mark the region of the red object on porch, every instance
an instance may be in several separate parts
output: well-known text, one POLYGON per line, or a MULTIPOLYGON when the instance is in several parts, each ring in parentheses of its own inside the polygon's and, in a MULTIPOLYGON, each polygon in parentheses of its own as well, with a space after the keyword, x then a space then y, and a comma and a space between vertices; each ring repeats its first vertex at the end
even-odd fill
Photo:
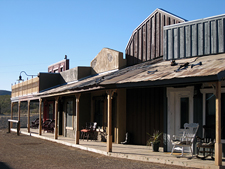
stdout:
POLYGON ((86 123, 86 128, 81 130, 81 139, 82 137, 84 141, 85 136, 87 138, 87 142, 90 137, 93 139, 94 139, 95 131, 96 133, 97 122, 93 122, 95 123, 86 123))

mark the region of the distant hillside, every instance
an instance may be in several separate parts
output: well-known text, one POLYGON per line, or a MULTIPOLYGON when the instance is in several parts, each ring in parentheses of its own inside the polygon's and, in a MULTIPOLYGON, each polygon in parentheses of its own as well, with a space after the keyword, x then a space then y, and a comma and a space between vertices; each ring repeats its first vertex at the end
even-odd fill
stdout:
POLYGON ((1 90, 0 91, 0 95, 11 95, 11 91, 1 90))

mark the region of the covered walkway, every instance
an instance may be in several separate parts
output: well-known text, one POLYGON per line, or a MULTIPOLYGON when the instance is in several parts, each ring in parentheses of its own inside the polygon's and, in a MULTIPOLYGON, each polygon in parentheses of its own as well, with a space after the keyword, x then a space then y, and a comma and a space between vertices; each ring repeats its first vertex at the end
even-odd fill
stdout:
MULTIPOLYGON (((113 144, 112 148, 112 152, 106 152, 106 148, 107 146, 106 142, 90 141, 88 141, 80 139, 79 141, 79 145, 75 143, 75 139, 59 136, 58 139, 54 139, 54 134, 48 133, 42 133, 42 135, 38 135, 38 129, 31 129, 30 133, 27 132, 27 128, 21 128, 21 134, 29 135, 35 137, 70 146, 84 150, 85 150, 105 155, 114 157, 123 158, 148 162, 154 162, 158 163, 174 165, 181 166, 197 168, 217 168, 214 161, 209 158, 206 160, 202 160, 195 158, 190 159, 183 157, 185 158, 178 158, 176 157, 180 154, 174 155, 170 155, 170 153, 168 152, 163 152, 163 150, 161 147, 160 152, 152 152, 151 148, 141 145, 131 145, 113 144)), ((222 166, 223 164, 223 168, 225 168, 225 159, 223 159, 222 166)), ((186 153, 186 157, 190 157, 191 155, 186 153)), ((16 129, 11 129, 11 131, 16 132, 16 129)))

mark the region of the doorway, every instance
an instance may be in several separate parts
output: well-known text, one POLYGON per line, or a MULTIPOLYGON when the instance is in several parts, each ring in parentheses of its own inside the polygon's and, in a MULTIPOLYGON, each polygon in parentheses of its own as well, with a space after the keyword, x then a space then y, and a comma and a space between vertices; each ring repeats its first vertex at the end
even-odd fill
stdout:
POLYGON ((188 87, 180 88, 168 87, 167 90, 167 95, 168 103, 167 101, 168 106, 167 113, 168 111, 167 122, 167 150, 171 152, 172 147, 171 140, 173 139, 173 135, 178 135, 180 129, 182 129, 185 123, 193 123, 193 101, 194 89, 193 85, 188 87))

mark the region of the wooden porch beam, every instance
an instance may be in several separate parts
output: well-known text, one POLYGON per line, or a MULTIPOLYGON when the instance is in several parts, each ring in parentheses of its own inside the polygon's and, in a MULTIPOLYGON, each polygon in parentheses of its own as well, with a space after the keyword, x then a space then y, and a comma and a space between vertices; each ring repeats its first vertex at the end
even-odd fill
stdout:
POLYGON ((27 121, 28 124, 27 125, 28 133, 30 133, 30 100, 28 100, 28 105, 27 118, 28 118, 27 121))
POLYGON ((219 80, 216 84, 216 118, 215 116, 216 122, 216 127, 215 125, 216 131, 216 135, 215 152, 215 165, 218 166, 222 166, 222 151, 221 134, 221 83, 219 80))
POLYGON ((75 139, 75 144, 79 144, 79 138, 80 134, 79 127, 79 103, 81 94, 79 93, 80 94, 75 94, 76 100, 76 124, 75 139))
POLYGON ((54 139, 58 139, 58 101, 59 97, 56 97, 55 100, 55 126, 54 135, 54 139))
POLYGON ((112 152, 112 104, 113 94, 117 91, 114 89, 112 90, 108 90, 106 91, 107 95, 107 99, 108 103, 107 107, 108 117, 108 125, 107 140, 107 152, 112 152))
POLYGON ((41 121, 42 117, 42 100, 40 97, 39 102, 39 135, 42 135, 42 119, 41 121))

